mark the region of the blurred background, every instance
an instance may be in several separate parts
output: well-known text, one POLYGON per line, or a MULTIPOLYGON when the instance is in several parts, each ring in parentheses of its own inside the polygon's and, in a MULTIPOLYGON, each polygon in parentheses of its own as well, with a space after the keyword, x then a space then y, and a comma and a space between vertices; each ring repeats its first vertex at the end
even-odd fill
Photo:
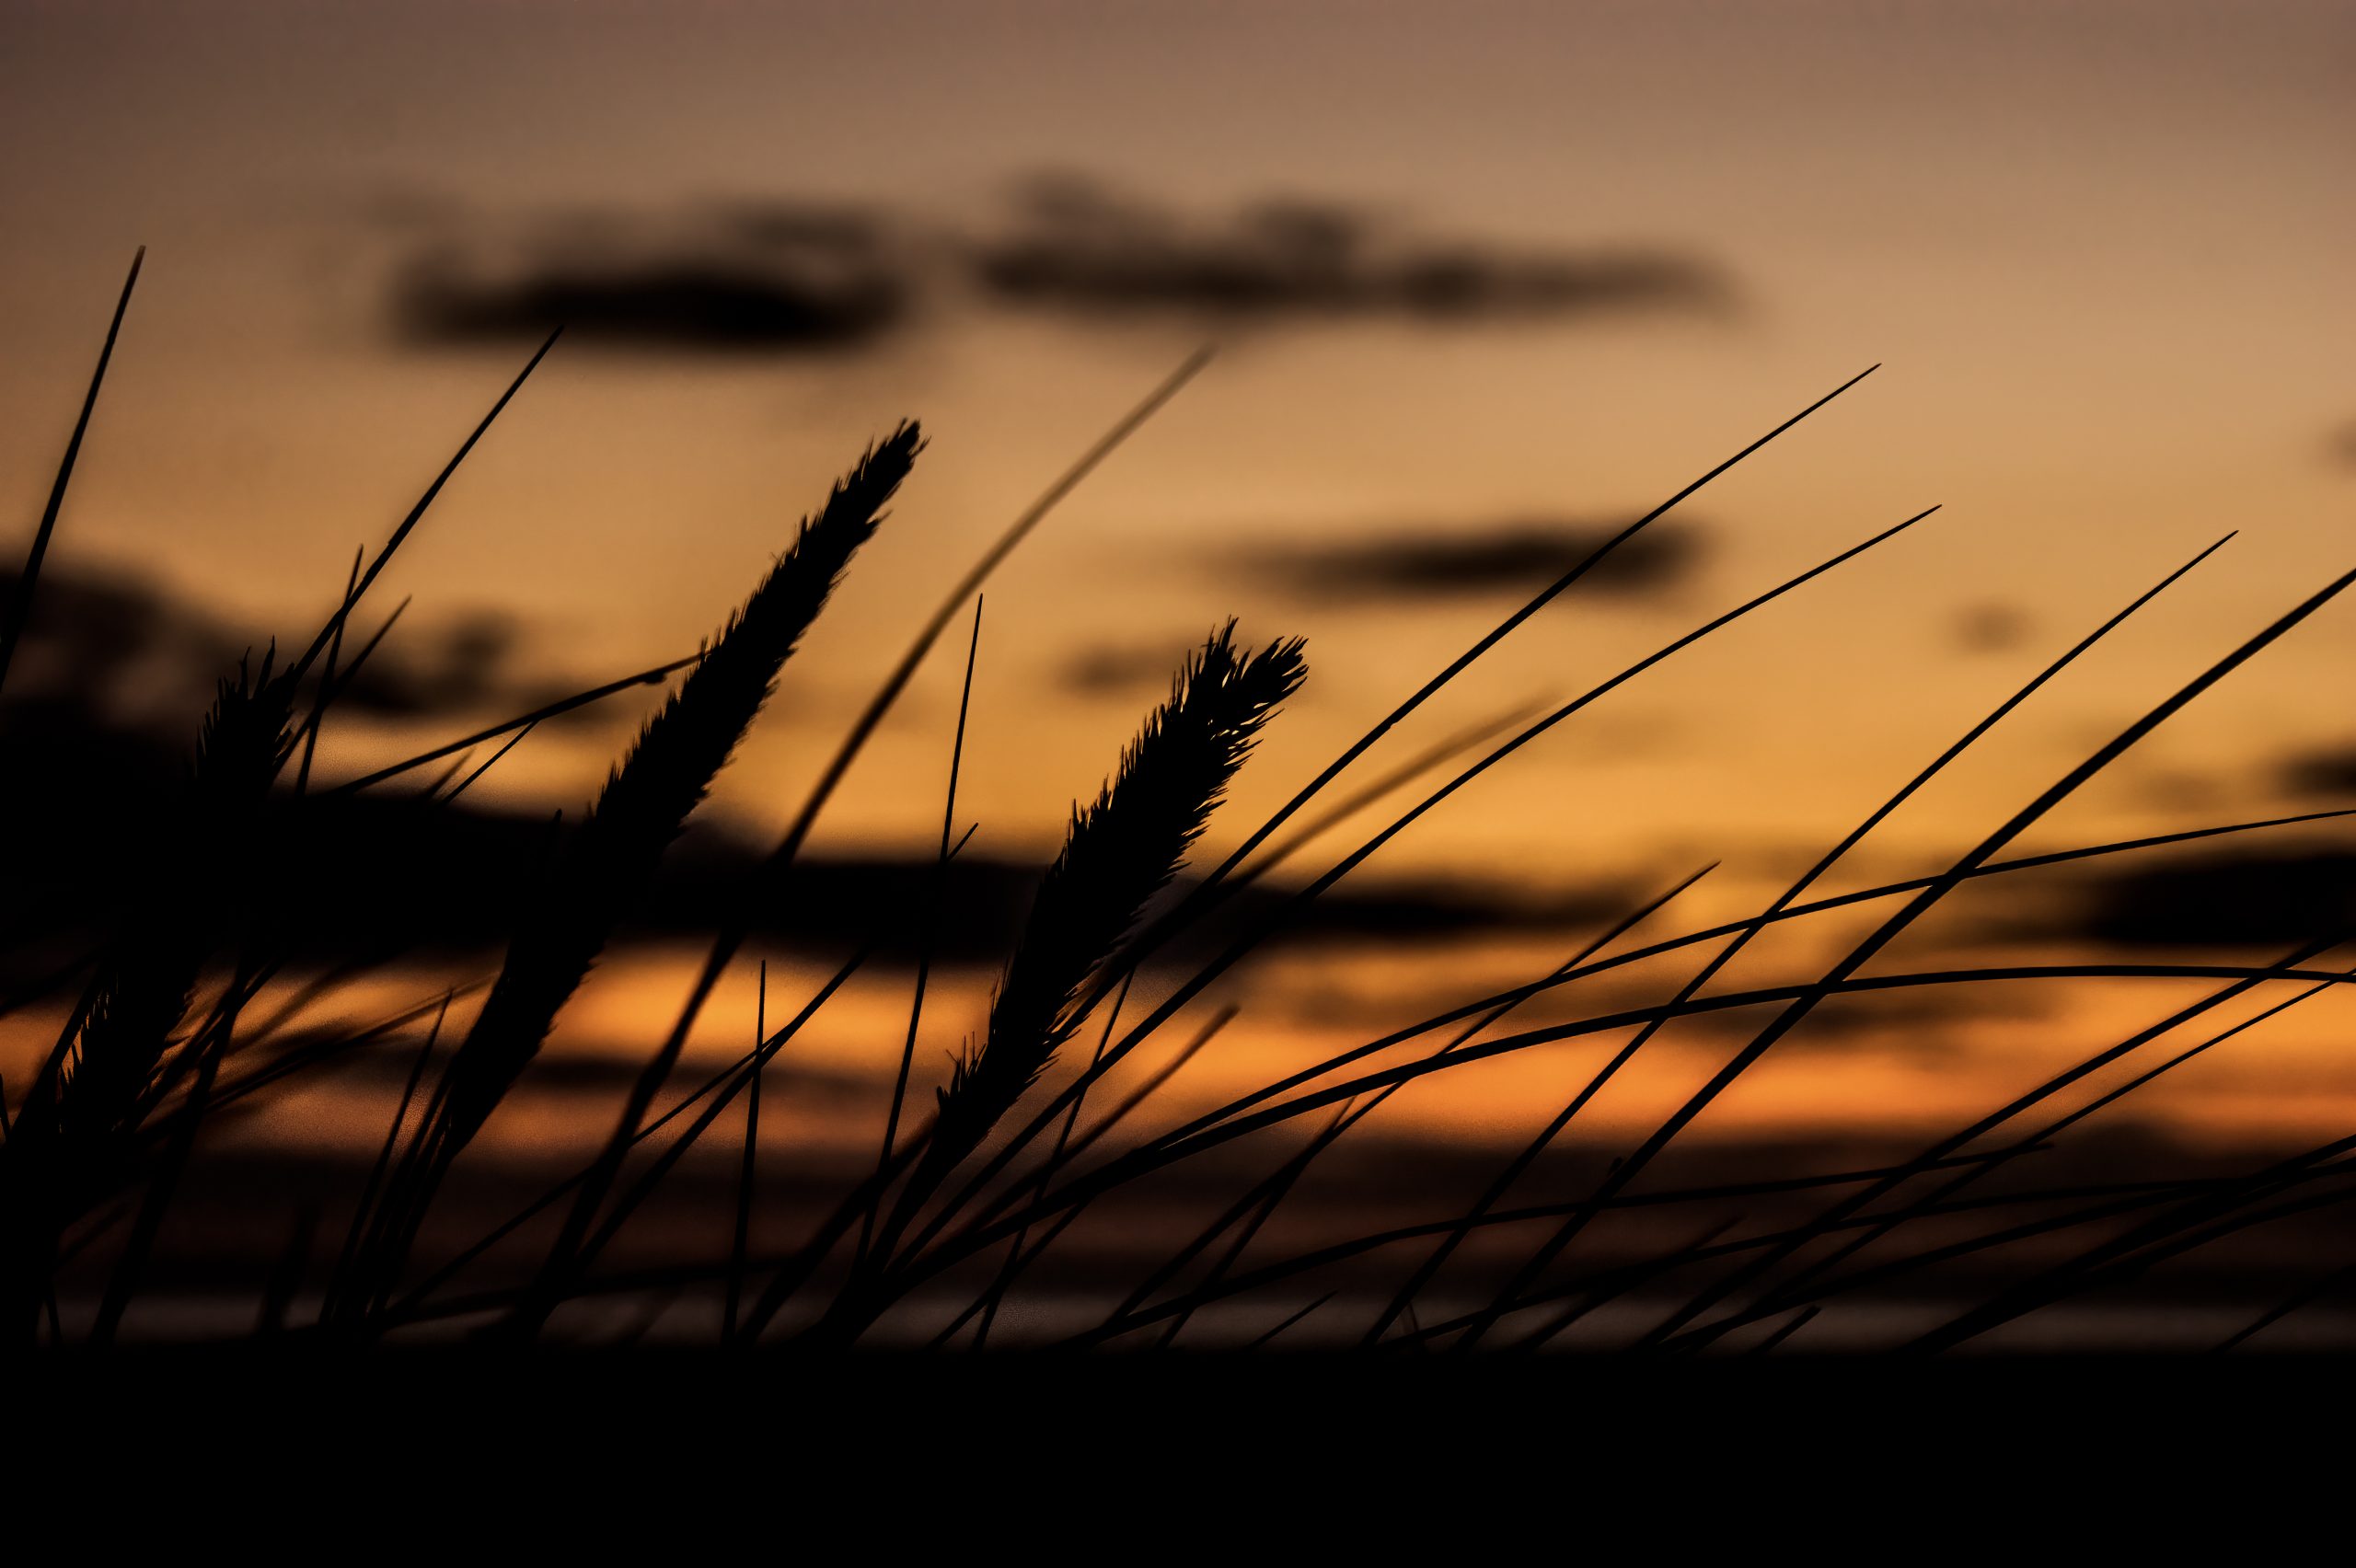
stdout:
MULTIPOLYGON (((1934 871, 2175 686, 2350 565, 2356 477, 2349 172, 2356 8, 2328 0, 1191 3, 307 0, 0 3, 0 519, 29 538, 132 248, 151 248, 9 696, 13 732, 87 765, 56 798, 13 803, 70 821, 23 884, 65 889, 123 836, 191 736, 213 676, 271 636, 302 639, 549 327, 568 334, 443 498, 381 590, 415 602, 320 747, 329 782, 697 648, 866 442, 914 414, 933 443, 688 840, 647 926, 565 1015, 540 1103, 496 1130, 518 1146, 568 1138, 583 1082, 606 1094, 676 1009, 705 894, 772 838, 922 617, 1012 515, 1194 347, 1216 345, 1212 367, 1063 506, 989 586, 958 805, 972 901, 918 1056, 923 1075, 972 1030, 1027 885, 1187 648, 1230 614, 1251 640, 1305 635, 1312 670, 1208 840, 1227 847, 1346 743, 1593 543, 1868 364, 1882 370, 1692 500, 1512 637, 1369 760, 1369 774, 1524 703, 1575 695, 1720 611, 1935 502, 1934 518, 1601 700, 1417 824, 1330 896, 1327 912, 1204 999, 1244 1011, 1171 1091, 1207 1099, 1555 963, 1612 917, 1706 861, 1721 868, 1661 917, 1661 933, 1750 911, 2053 655, 2222 534, 2236 539, 2004 724, 1833 873, 1831 893, 1934 871)), ((2183 982, 1985 987, 1928 1004, 1840 1004, 1694 1129, 1695 1137, 1805 1142, 1934 1133, 2194 994, 2183 982)), ((1975 889, 1890 961, 1912 968, 2030 951, 2257 955, 2356 909, 2348 830, 2330 823, 1975 889)), ((2337 606, 2201 700, 2036 829, 2023 853, 2352 803, 2356 751, 2344 701, 2356 612, 2337 606)), ((950 638, 822 819, 812 878, 755 944, 796 1001, 935 847, 963 661, 950 638)), ((579 813, 655 696, 641 690, 537 732, 469 792, 469 840, 410 866, 441 905, 435 950, 371 981, 386 1011, 496 961, 496 891, 549 812, 579 813)), ((2345 1129, 2347 1003, 2328 997, 2154 1086, 2119 1115, 2147 1136, 2212 1149, 2345 1129)), ((864 1147, 906 1018, 905 954, 823 1015, 799 1055, 812 1125, 864 1147)), ((1595 1048, 1527 1053, 1398 1097, 1385 1122, 1424 1142, 1517 1137, 1593 1069, 1595 1048)), ((1756 1019, 1676 1030, 1591 1119, 1603 1141, 1648 1124, 1756 1019)), ((1725 984, 1787 978, 1853 926, 1763 944, 1725 984)), ((260 1139, 329 1136, 341 1079, 254 1121, 260 1139)), ((753 979, 740 964, 708 1018, 717 1053, 750 1032, 753 979)), ((1682 972, 1637 968, 1555 1009, 1596 1012, 1682 972)), ((1301 856, 1307 875, 1389 818, 1378 809, 1301 856)), ((1 1023, 17 1048, 64 1003, 35 997, 1 1023)))

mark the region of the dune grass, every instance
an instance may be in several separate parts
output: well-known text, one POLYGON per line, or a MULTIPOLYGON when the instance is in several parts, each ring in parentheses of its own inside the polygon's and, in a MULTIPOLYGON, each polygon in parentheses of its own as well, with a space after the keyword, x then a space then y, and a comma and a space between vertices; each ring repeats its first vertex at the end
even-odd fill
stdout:
MULTIPOLYGON (((1190 358, 1012 522, 930 615, 761 863, 710 917, 711 943, 673 1028, 649 1047, 595 1156, 468 1244, 424 1247, 463 1151, 503 1114, 563 1010, 651 885, 664 854, 770 699, 777 677, 918 464, 923 438, 905 422, 858 457, 710 644, 339 783, 320 777, 318 738, 334 703, 398 621, 346 635, 383 570, 556 343, 526 363, 290 662, 271 649, 220 684, 158 865, 107 896, 117 917, 77 973, 81 993, 41 1066, 0 1096, 0 1331, 19 1347, 110 1342, 148 1294, 174 1200, 219 1122, 369 1053, 399 1053, 401 1091, 373 1159, 347 1193, 306 1196, 281 1258, 251 1282, 257 1339, 363 1343, 468 1332, 569 1343, 597 1302, 635 1299, 641 1332, 678 1301, 710 1299, 713 1344, 1155 1345, 1204 1343, 1204 1313, 1262 1304, 1239 1349, 1319 1343, 1380 1356, 1432 1349, 1512 1355, 1571 1342, 1635 1298, 1667 1303, 1619 1343, 1655 1355, 1805 1347, 1844 1301, 1968 1265, 1977 1294, 1905 1347, 1951 1350, 2076 1295, 2132 1288, 2156 1264, 2356 1196, 2356 1138, 2338 1139, 2234 1173, 1983 1185, 2081 1136, 2084 1124, 2173 1068, 2356 976, 2330 960, 2356 932, 2320 929, 2271 963, 2055 962, 1889 972, 1872 961, 1961 886, 2022 886, 2039 869, 2345 818, 2329 810, 2000 859, 2019 836, 2197 698, 2347 590, 2343 575, 2254 632, 1935 872, 1827 897, 1816 886, 1897 808, 2220 547, 2201 552, 2089 632, 1940 753, 1766 905, 1743 918, 1628 945, 1705 871, 1635 904, 1542 976, 1414 1021, 1188 1117, 1166 1112, 1162 1089, 1235 1013, 1188 1011, 1329 891, 1462 790, 1609 693, 1932 517, 1925 509, 1718 615, 1565 701, 1477 722, 1367 782, 1343 782, 1387 737, 1644 527, 1864 381, 1854 376, 1686 484, 1445 663, 1193 881, 1173 892, 1252 748, 1307 673, 1299 641, 1245 646, 1230 620, 1187 658, 1092 801, 1075 806, 987 1009, 920 1125, 906 1128, 937 910, 929 891, 893 915, 920 951, 905 1028, 873 1043, 877 1076, 893 1083, 870 1173, 777 1212, 761 1181, 765 1070, 871 958, 879 930, 773 1030, 766 961, 747 1050, 664 1106, 687 1040, 768 901, 798 897, 792 870, 833 794, 951 624, 975 606, 935 867, 957 857, 956 799, 985 582, 1068 495, 1204 367, 1190 358), (390 1017, 283 1044, 290 1019, 373 970, 369 953, 302 977, 294 1000, 252 1017, 304 916, 266 882, 271 837, 306 811, 444 764, 419 809, 443 812, 544 721, 677 677, 585 816, 525 880, 496 975, 416 1000, 390 1017), (2154 978, 2218 980, 2216 988, 1894 1163, 1663 1187, 1644 1178, 1689 1125, 1832 997, 2154 978), (1579 1088, 1452 1213, 1400 1213, 1374 1229, 1287 1251, 1288 1207, 1377 1109, 1434 1076, 1538 1047, 1618 1041, 1579 1088), (1670 1023, 1752 1009, 1767 1015, 1690 1098, 1567 1193, 1556 1154, 1591 1101, 1670 1023), (1004 1328, 1091 1214, 1141 1201, 1190 1172, 1218 1194, 1075 1329, 1004 1328), (725 1244, 699 1262, 617 1269, 612 1244, 702 1150, 731 1169, 725 1244), (1877 904, 1888 912, 1823 972, 1730 991, 1709 986, 1763 932, 1877 904), (1518 1008, 1642 963, 1670 964, 1703 955, 1650 999, 1497 1033, 1518 1008), (1248 906, 1236 897, 1386 801, 1411 801, 1317 874, 1248 906), (2065 1097, 2113 1065, 2204 1027, 2207 1036, 2083 1102, 2065 1097), (1634 1259, 1586 1246, 1605 1220, 1663 1216, 1634 1259), (102 1282, 94 1310, 60 1297, 70 1270, 102 1282), (1136 985, 1184 962, 1124 1026, 1136 985), (2288 997, 2236 1022, 2220 1009, 2281 992, 2288 997), (488 1262, 520 1246, 533 1261, 522 1278, 488 1262), (742 1101, 742 1136, 714 1132, 742 1101)), ((0 689, 23 635, 139 274, 134 262, 0 632, 0 689)), ((2346 1265, 2331 1258, 2226 1342, 2238 1344, 2328 1291, 2346 1265)))

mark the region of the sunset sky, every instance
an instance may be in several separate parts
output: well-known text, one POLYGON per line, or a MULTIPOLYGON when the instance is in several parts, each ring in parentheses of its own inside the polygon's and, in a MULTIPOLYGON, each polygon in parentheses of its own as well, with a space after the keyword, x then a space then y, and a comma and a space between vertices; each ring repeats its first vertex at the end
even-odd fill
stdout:
MULTIPOLYGON (((332 603, 355 547, 378 541, 559 316, 572 330, 462 473, 384 585, 416 601, 387 656, 427 672, 471 649, 501 656, 405 720, 364 714, 329 732, 322 772, 345 776, 576 687, 693 651, 868 440, 917 415, 933 444, 715 797, 719 821, 774 831, 925 613, 1012 514, 1198 343, 1213 365, 1059 512, 989 585, 959 812, 991 857, 1043 859, 1188 645, 1232 613, 1251 640, 1305 635, 1312 671, 1211 836, 1223 845, 1555 571, 1564 544, 1630 519, 1869 363, 1883 369, 1670 516, 1653 552, 1565 595, 1413 721, 1371 767, 1527 700, 1571 696, 1711 616, 1934 503, 1929 522, 1602 701, 1404 836, 1368 874, 1553 893, 1725 868, 1680 910, 1725 919, 1756 905, 2050 658, 2222 534, 2241 536, 2004 728, 1865 848, 1842 888, 1934 870, 2206 663, 2356 562, 2355 268, 2356 7, 2327 0, 1459 3, 756 4, 749 0, 0 1, 0 536, 29 536, 131 251, 150 251, 49 571, 149 595, 222 646, 306 632, 332 603)), ((2031 849, 2350 802, 2347 698, 2356 604, 2339 604, 2210 695, 2035 833, 2031 849)), ((940 650, 821 827, 821 853, 919 854, 937 832, 963 635, 940 650)), ((1982 1096, 1891 1050, 1814 1066, 1761 1102, 1945 1119, 1982 1096)), ((486 802, 539 812, 584 803, 644 703, 621 698, 605 723, 536 734, 479 788, 486 802)), ((620 964, 581 1006, 593 1020, 663 1015, 676 984, 620 964)), ((1553 936, 1487 951, 1478 973, 1525 976, 1560 960, 1553 936)), ((1314 992, 1304 977, 1253 1036, 1281 1053, 1314 992)), ((2258 1120, 2301 1100, 2269 1078, 2242 1090, 2258 1120)))

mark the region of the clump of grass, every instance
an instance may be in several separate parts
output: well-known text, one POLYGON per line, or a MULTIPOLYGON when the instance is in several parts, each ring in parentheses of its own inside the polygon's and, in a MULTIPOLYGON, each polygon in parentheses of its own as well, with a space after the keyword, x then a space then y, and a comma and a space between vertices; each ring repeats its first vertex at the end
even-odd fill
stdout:
MULTIPOLYGON (((242 1007, 276 965, 255 947, 259 930, 290 912, 263 910, 255 875, 268 859, 260 838, 275 787, 294 751, 294 707, 308 673, 325 650, 337 648, 352 610, 458 467, 553 344, 549 339, 429 487, 302 655, 279 670, 274 644, 255 671, 242 659, 236 680, 223 680, 202 728, 191 778, 161 850, 133 886, 119 890, 118 931, 98 955, 89 986, 29 1089, 0 1163, 0 1325, 29 1327, 44 1302, 55 1325, 52 1280, 62 1232, 104 1196, 133 1180, 146 1124, 176 1087, 189 1083, 172 1154, 161 1163, 98 1323, 100 1338, 110 1332, 171 1193, 242 1007), (240 947, 231 976, 202 1025, 173 1051, 207 964, 234 936, 240 947)), ((0 635, 0 680, 29 620, 31 595, 58 521, 144 257, 144 247, 133 262, 0 635)), ((311 735, 338 688, 322 679, 303 732, 311 735)), ((373 640, 347 671, 347 680, 375 646, 373 640)))
POLYGON ((781 668, 816 619, 858 549, 872 537, 923 444, 919 426, 907 421, 865 453, 816 513, 803 520, 795 539, 613 769, 594 810, 531 898, 484 1008, 445 1067, 422 1124, 388 1195, 365 1266, 379 1294, 394 1283, 426 1205, 452 1160, 470 1142, 535 1055, 559 1013, 595 964, 618 921, 652 879, 660 859, 770 696, 781 668))
POLYGON ((293 752, 294 673, 273 672, 274 648, 258 666, 223 682, 204 722, 176 829, 164 837, 167 858, 149 869, 141 887, 126 891, 124 926, 102 955, 85 1000, 20 1106, 7 1147, 5 1201, 13 1216, 6 1244, 10 1332, 30 1332, 63 1228, 131 1180, 136 1131, 163 1095, 174 1040, 189 1012, 206 963, 242 923, 245 873, 273 783, 293 752))
POLYGON ((123 1130, 189 1007, 204 961, 232 918, 239 874, 274 783, 293 750, 293 683, 284 673, 272 674, 275 649, 266 651, 258 670, 222 682, 202 726, 181 824, 166 841, 176 852, 172 863, 156 867, 150 905, 109 960, 78 1037, 58 1074, 57 1121, 68 1135, 94 1136, 123 1130))
MULTIPOLYGON (((1075 809, 983 1021, 954 1062, 930 1126, 894 1147, 904 1075, 875 1174, 858 1184, 794 1255, 750 1256, 756 1127, 734 1161, 733 1243, 723 1260, 637 1272, 621 1282, 661 1304, 692 1285, 725 1286, 722 1334, 759 1340, 789 1300, 848 1252, 830 1304, 796 1314, 804 1343, 843 1344, 910 1299, 913 1291, 1011 1242, 993 1283, 934 1338, 947 1343, 1101 1198, 1206 1155, 1315 1117, 1323 1127, 1092 1328, 1061 1343, 1084 1347, 1155 1327, 1167 1344, 1202 1309, 1420 1239, 1438 1242, 1362 1335, 1372 1351, 1445 1343, 1469 1348, 1512 1321, 1517 1349, 1540 1347, 1606 1303, 1707 1270, 1698 1290, 1640 1341, 1657 1351, 1696 1351, 1749 1331, 1753 1349, 1774 1349, 1814 1320, 1826 1302, 1958 1258, 1992 1264, 2006 1247, 2081 1226, 2110 1226, 2090 1246, 2004 1285, 1921 1343, 1926 1349, 1965 1341, 2065 1295, 2306 1207, 2344 1201, 2339 1175, 2355 1137, 2235 1177, 2029 1189, 1984 1201, 2035 1216, 1896 1256, 1849 1259, 1890 1234, 1960 1224, 1972 1206, 1950 1196, 2250 1025, 2250 1019, 2008 1144, 1981 1147, 2031 1107, 2260 985, 2311 986, 2292 1002, 2350 982, 2307 964, 2348 938, 2333 930, 2260 967, 2239 964, 2054 964, 1862 975, 1854 972, 1885 935, 1826 975, 1747 992, 1699 995, 1703 985, 1753 933, 1841 907, 1912 894, 1887 935, 1965 882, 2038 866, 2344 815, 2344 811, 2221 826, 1992 862, 1998 848, 2216 680, 2355 582, 2344 576, 2246 643, 2073 770, 1997 835, 1937 875, 1801 902, 1811 883, 1914 784, 1780 898, 1750 917, 1600 957, 1638 915, 1545 977, 1405 1026, 1091 1160, 1091 1149, 1142 1106, 1233 1009, 1078 1137, 1082 1099, 1123 1058, 1284 921, 1465 785, 1625 681, 1921 521, 1921 513, 1686 634, 1519 730, 1257 920, 1115 1042, 1110 1019, 1094 1059, 1022 1126, 1011 1119, 1108 997, 1116 1019, 1139 963, 1331 823, 1420 776, 1430 758, 1397 773, 1246 864, 1270 836, 1393 726, 1568 587, 1601 551, 1503 620, 1345 752, 1141 933, 1142 916, 1181 872, 1265 723, 1299 687, 1306 670, 1298 640, 1256 651, 1218 629, 1181 672, 1094 801, 1075 809), (2102 976, 2231 978, 2233 983, 1927 1147, 1913 1159, 1865 1169, 1636 1192, 1632 1177, 1716 1095, 1821 1000, 1853 992, 2102 976), (1463 1212, 1261 1261, 1252 1253, 1270 1218, 1328 1146, 1421 1078, 1534 1047, 1635 1031, 1634 1039, 1463 1212), (1502 1206, 1588 1095, 1665 1024, 1773 1004, 1782 1010, 1707 1086, 1568 1201, 1502 1206), (1666 999, 1479 1040, 1511 1008, 1638 961, 1734 937, 1733 946, 1666 999), (1742 1233, 1742 1216, 1618 1263, 1562 1258, 1591 1218, 1636 1207, 1848 1194, 1742 1233), (1542 1241, 1473 1310, 1443 1316, 1433 1287, 1461 1242, 1537 1225, 1542 1241), (1452 1040, 1412 1061, 1368 1061, 1449 1023, 1466 1023, 1452 1040), (1045 1160, 991 1183, 1060 1119, 1045 1160), (1204 1275, 1180 1284, 1195 1257, 1231 1234, 1204 1275), (1927 1174, 1955 1171, 1926 1197, 1900 1189, 1927 1174)), ((679 690, 644 727, 586 820, 523 896, 519 921, 488 999, 410 1127, 442 1019, 432 1004, 370 1029, 329 1032, 263 1067, 218 1080, 241 1009, 274 971, 275 934, 302 912, 271 903, 265 838, 282 806, 300 807, 321 714, 385 632, 344 665, 342 631, 361 596, 539 359, 529 364, 363 571, 356 563, 339 609, 290 668, 275 659, 222 684, 167 841, 121 914, 87 987, 10 1123, 0 1113, 0 1332, 34 1330, 57 1271, 114 1220, 96 1205, 142 1182, 145 1192, 87 1339, 103 1343, 142 1287, 142 1267, 204 1118, 297 1072, 433 1017, 329 1280, 318 1325, 388 1332, 435 1318, 494 1315, 518 1334, 538 1333, 557 1306, 616 1286, 589 1270, 615 1234, 765 1065, 861 964, 873 942, 752 1052, 657 1115, 649 1114, 689 1025, 748 930, 741 909, 720 920, 720 939, 670 1039, 650 1056, 606 1150, 589 1166, 394 1297, 450 1162, 478 1136, 538 1049, 771 693, 777 676, 870 536, 923 443, 912 423, 870 450, 816 513, 722 633, 696 658, 597 687, 336 789, 366 787, 542 719, 689 666, 679 690), (562 1238, 523 1290, 434 1293, 535 1215, 575 1193, 562 1238), (701 1101, 607 1212, 625 1161, 701 1101), (293 721, 304 678, 324 656, 307 716, 293 721), (305 758, 289 797, 280 793, 294 746, 305 758)), ((762 875, 739 902, 769 897, 826 798, 964 600, 1057 500, 1195 372, 1199 357, 1066 474, 961 581, 849 733, 762 875)), ((0 618, 1 678, 95 402, 97 380, 34 541, 18 590, 0 618)), ((262 1323, 292 1333, 308 1222, 263 1287, 262 1323)), ((1618 536, 1623 539, 1831 399, 1786 421, 1618 536)), ((281 1010, 281 1020, 370 961, 329 971, 281 1010)), ((1330 1289, 1252 1343, 1264 1344, 1337 1298, 1330 1289)), ((1923 778, 1975 743, 2011 703, 1948 748, 1923 778)), ((234 1049, 249 1051, 276 1026, 264 1020, 234 1049)))

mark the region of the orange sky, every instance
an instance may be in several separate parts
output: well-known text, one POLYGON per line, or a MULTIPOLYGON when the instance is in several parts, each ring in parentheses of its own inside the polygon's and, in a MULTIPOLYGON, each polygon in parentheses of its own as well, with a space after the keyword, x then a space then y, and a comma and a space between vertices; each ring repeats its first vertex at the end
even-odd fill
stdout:
MULTIPOLYGON (((774 824, 930 604, 1031 494, 1196 341, 1221 344, 1214 368, 1080 493, 991 585, 962 806, 997 854, 1047 853, 1069 798, 1092 790, 1153 689, 1076 693, 1062 677, 1084 655, 1171 656, 1219 617, 1311 639, 1311 683, 1244 776, 1231 835, 1521 598, 1525 589, 1378 606, 1288 597, 1247 562, 1253 547, 1635 513, 1868 363, 1882 372, 1691 504, 1696 564, 1658 593, 1573 593, 1401 735, 1401 751, 1521 698, 1574 692, 1716 611, 1935 502, 1931 523, 1599 706, 1402 841, 1385 865, 1556 882, 1727 859, 1695 914, 1728 915, 1850 824, 2057 651, 2223 532, 2243 536, 1889 826, 1859 875, 1904 874, 1968 842, 2160 696, 2350 564, 2352 208, 2346 196, 2356 13, 2343 4, 115 4, 13 0, 1 14, 0 515, 33 519, 131 248, 153 248, 52 570, 138 574, 247 627, 307 624, 524 357, 506 343, 420 346, 391 325, 401 268, 444 250, 675 235, 721 202, 852 201, 936 235, 987 231, 1024 179, 1061 170, 1200 225, 1272 198, 1349 204, 1440 242, 1518 252, 1660 252, 1722 275, 1733 307, 1476 325, 1022 312, 952 296, 860 352, 754 355, 561 347, 466 471, 389 581, 423 629, 486 606, 521 617, 525 665, 583 684, 691 650, 854 452, 903 412, 922 415, 935 444, 719 794, 722 810, 774 824), (2003 646, 1967 648, 1962 628, 2002 610, 2003 646)), ((2338 606, 2197 706, 2039 831, 2038 847, 2272 812, 2282 759, 2349 741, 2339 687, 2356 647, 2356 607, 2338 606)), ((940 655, 826 822, 826 846, 921 843, 933 825, 958 671, 940 655)), ((535 737, 482 786, 488 799, 573 805, 595 789, 617 736, 535 737)), ((328 762, 354 768, 436 737, 346 728, 328 762)))

